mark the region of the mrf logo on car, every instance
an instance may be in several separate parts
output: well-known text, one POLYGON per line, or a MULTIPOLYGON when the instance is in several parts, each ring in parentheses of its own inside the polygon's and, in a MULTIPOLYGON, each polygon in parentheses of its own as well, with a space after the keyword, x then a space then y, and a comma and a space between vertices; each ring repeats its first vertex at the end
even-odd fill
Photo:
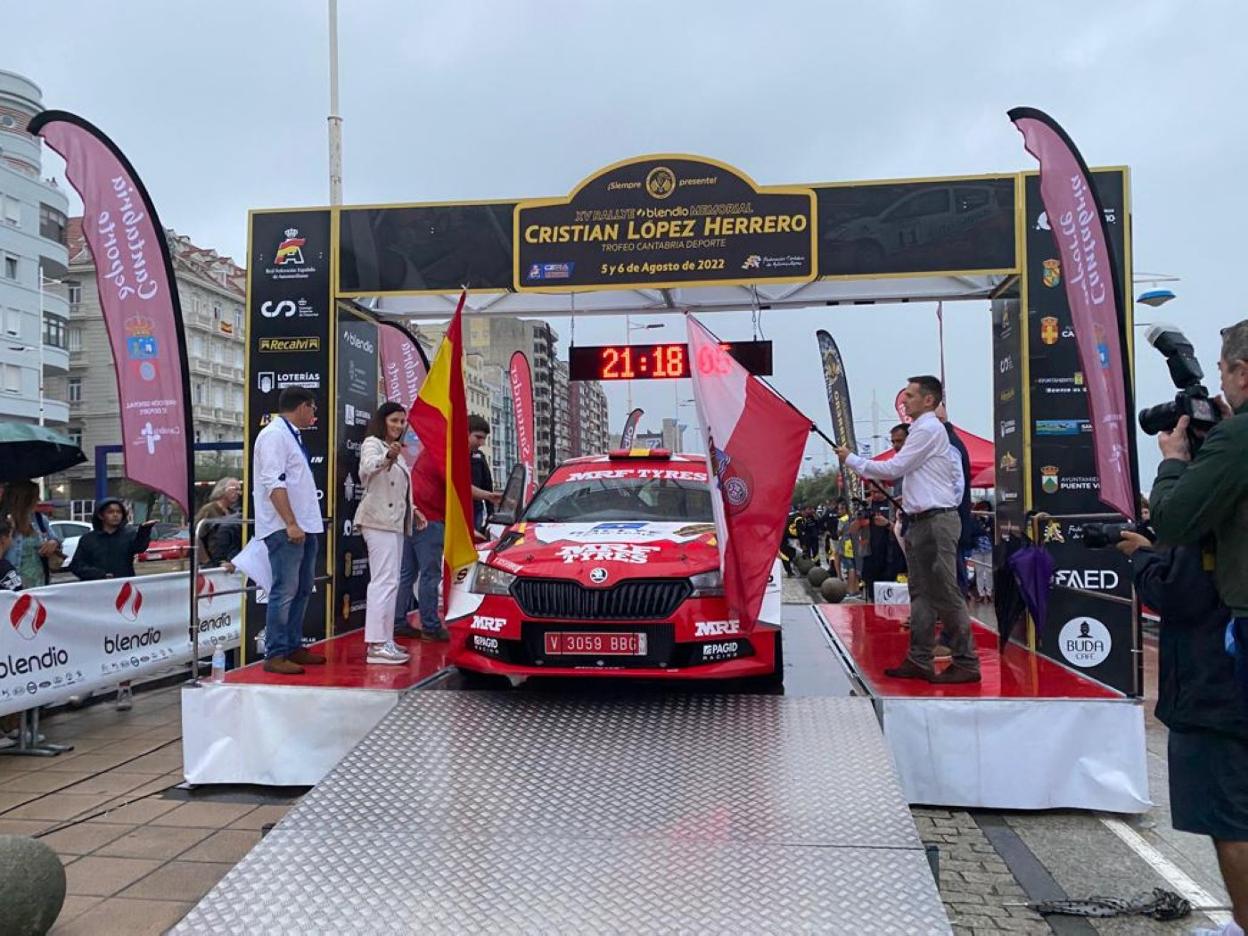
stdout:
MULTIPOLYGON (((69 665, 69 653, 63 649, 52 645, 41 652, 21 655, 6 654, 0 661, 0 679, 6 679, 14 676, 38 674, 44 670, 69 665)), ((32 640, 45 631, 48 615, 46 607, 36 598, 28 594, 23 594, 17 598, 9 612, 9 624, 17 634, 26 640, 32 640)), ((32 681, 26 690, 32 694, 37 691, 38 686, 32 681)))

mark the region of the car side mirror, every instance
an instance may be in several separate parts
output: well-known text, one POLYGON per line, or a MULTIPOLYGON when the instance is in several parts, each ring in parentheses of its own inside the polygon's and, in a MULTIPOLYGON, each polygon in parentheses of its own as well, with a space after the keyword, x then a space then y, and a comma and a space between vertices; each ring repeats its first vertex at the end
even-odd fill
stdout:
POLYGON ((489 521, 491 525, 512 526, 516 521, 515 516, 513 512, 500 510, 495 512, 490 516, 489 521))

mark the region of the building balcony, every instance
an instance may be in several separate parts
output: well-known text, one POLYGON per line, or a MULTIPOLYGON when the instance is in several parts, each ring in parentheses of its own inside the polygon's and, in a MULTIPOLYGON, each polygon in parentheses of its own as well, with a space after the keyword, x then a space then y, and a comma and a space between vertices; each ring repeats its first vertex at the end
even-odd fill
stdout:
POLYGON ((46 424, 59 424, 63 425, 68 423, 70 415, 70 407, 67 403, 57 400, 45 399, 43 404, 44 412, 44 419, 46 424))
POLYGON ((70 365, 70 356, 67 350, 50 345, 44 344, 42 352, 42 356, 45 373, 51 371, 62 373, 68 372, 70 365))
POLYGON ((243 372, 241 368, 226 364, 213 362, 212 367, 213 376, 234 382, 241 383, 243 379, 243 372))
POLYGON ((190 368, 193 373, 198 373, 208 375, 213 374, 213 364, 209 360, 198 357, 193 357, 190 361, 190 368))
POLYGON ((192 408, 192 416, 195 421, 213 421, 213 407, 201 404, 194 404, 192 408))

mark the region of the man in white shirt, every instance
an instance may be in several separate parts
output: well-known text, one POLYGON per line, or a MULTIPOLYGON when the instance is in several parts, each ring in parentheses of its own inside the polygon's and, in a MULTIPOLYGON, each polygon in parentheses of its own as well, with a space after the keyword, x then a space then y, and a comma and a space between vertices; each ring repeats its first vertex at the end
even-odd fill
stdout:
POLYGON ((938 683, 978 682, 980 678, 979 662, 974 650, 968 611, 958 586, 956 566, 961 525, 958 510, 962 487, 949 452, 951 442, 935 412, 944 397, 940 379, 926 375, 911 378, 904 393, 905 412, 913 419, 903 446, 891 460, 878 462, 865 459, 842 446, 836 451, 842 464, 865 478, 888 482, 903 478, 903 508, 910 520, 906 540, 911 599, 910 653, 899 665, 884 671, 889 677, 922 679, 938 683), (942 620, 952 653, 951 665, 938 675, 933 666, 936 618, 942 620))
POLYGON ((301 434, 316 422, 316 399, 310 390, 301 387, 284 388, 279 398, 279 415, 257 435, 253 457, 253 485, 255 505, 255 535, 265 541, 272 570, 272 585, 268 598, 265 631, 265 671, 288 675, 302 675, 305 665, 324 664, 325 656, 303 649, 302 642, 304 616, 314 585, 319 535, 323 533, 321 513, 310 462, 301 434))

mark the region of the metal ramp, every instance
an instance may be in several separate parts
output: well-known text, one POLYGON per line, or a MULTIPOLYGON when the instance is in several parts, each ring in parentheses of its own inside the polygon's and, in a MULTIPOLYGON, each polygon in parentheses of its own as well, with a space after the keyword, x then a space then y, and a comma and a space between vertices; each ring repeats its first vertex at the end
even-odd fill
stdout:
POLYGON ((845 698, 676 694, 655 698, 597 699, 518 693, 412 692, 175 928, 174 933, 797 933, 948 934, 949 926, 869 700, 845 698))

